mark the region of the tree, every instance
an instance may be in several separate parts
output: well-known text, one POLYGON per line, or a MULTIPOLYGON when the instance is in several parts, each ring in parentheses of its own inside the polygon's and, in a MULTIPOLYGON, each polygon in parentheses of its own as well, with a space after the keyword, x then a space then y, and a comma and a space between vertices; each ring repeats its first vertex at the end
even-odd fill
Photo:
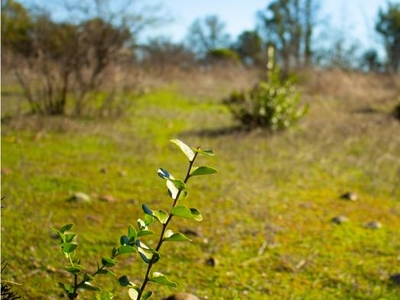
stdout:
POLYGON ((240 34, 236 42, 233 47, 237 52, 239 54, 240 58, 245 65, 258 65, 262 63, 264 59, 263 54, 264 51, 262 38, 256 30, 251 31, 245 31, 240 34))
POLYGON ((153 71, 164 73, 168 71, 172 68, 182 68, 184 69, 190 67, 195 61, 194 57, 194 53, 190 51, 182 44, 176 44, 167 39, 162 37, 155 38, 149 39, 147 43, 141 47, 142 64, 149 67, 153 71))
POLYGON ((189 28, 188 35, 188 39, 189 45, 193 51, 201 56, 205 56, 209 52, 216 49, 221 48, 227 48, 229 45, 229 35, 225 31, 225 24, 219 20, 218 16, 214 15, 210 15, 205 17, 204 19, 196 19, 189 28))
POLYGON ((29 34, 33 26, 33 22, 27 10, 19 3, 12 0, 2 1, 1 8, 1 36, 2 50, 6 49, 10 51, 24 55, 24 56, 32 54, 32 41, 29 34))
POLYGON ((292 66, 310 65, 312 58, 312 38, 313 30, 316 24, 315 19, 318 8, 312 0, 275 0, 269 4, 265 10, 258 13, 258 17, 261 23, 261 29, 266 33, 267 41, 277 49, 278 59, 283 63, 283 70, 286 74, 292 66))
POLYGON ((83 1, 69 0, 69 12, 74 12, 74 17, 67 21, 53 21, 50 13, 39 13, 33 20, 33 26, 29 33, 32 42, 34 54, 25 61, 21 61, 19 66, 16 70, 16 75, 25 92, 26 98, 30 104, 32 113, 55 115, 66 115, 68 107, 73 108, 73 114, 80 115, 94 112, 104 115, 111 115, 111 107, 117 108, 116 114, 122 112, 121 106, 129 97, 124 94, 133 87, 132 83, 123 84, 118 73, 133 54, 130 48, 135 44, 135 40, 140 30, 154 24, 158 21, 158 12, 131 11, 130 6, 139 1, 127 1, 124 5, 122 1, 101 0, 83 1))
POLYGON ((389 71, 397 72, 400 68, 400 4, 388 3, 388 7, 386 11, 380 9, 378 13, 378 19, 376 25, 376 30, 383 38, 387 55, 388 63, 387 67, 389 71))

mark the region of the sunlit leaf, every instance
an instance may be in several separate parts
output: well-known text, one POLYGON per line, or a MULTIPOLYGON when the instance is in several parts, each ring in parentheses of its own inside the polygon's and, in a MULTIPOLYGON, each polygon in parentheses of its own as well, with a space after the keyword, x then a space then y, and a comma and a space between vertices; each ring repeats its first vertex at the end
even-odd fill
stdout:
POLYGON ((204 150, 199 148, 198 149, 194 150, 198 153, 202 155, 210 156, 214 156, 215 154, 215 152, 213 150, 209 149, 204 149, 204 150))
POLYGON ((164 241, 190 241, 192 240, 186 237, 186 236, 181 233, 175 233, 171 231, 173 230, 167 230, 164 236, 164 241))
POLYGON ((171 209, 171 214, 177 216, 190 219, 193 219, 197 221, 201 221, 202 219, 201 213, 196 209, 194 208, 189 208, 185 206, 176 206, 171 209))
POLYGON ((177 145, 186 156, 190 162, 192 162, 195 156, 195 154, 192 148, 187 145, 181 141, 177 139, 173 139, 169 141, 177 145))
POLYGON ((154 211, 149 208, 144 204, 143 203, 142 208, 145 213, 145 214, 150 215, 156 218, 161 224, 165 224, 168 219, 169 216, 168 215, 165 211, 161 210, 157 211, 154 211))
POLYGON ((98 287, 91 284, 89 283, 91 282, 84 282, 80 284, 79 283, 79 288, 87 290, 96 291, 100 291, 102 290, 98 287))
POLYGON ((154 272, 152 276, 149 280, 155 283, 170 287, 174 287, 175 288, 178 286, 177 283, 171 281, 163 274, 158 272, 154 272))
POLYGON ((139 299, 138 298, 139 293, 136 289, 132 288, 131 287, 128 291, 128 296, 129 294, 130 299, 135 300, 139 299))
POLYGON ((172 175, 166 170, 161 168, 159 168, 157 173, 158 173, 159 176, 164 179, 174 179, 172 175))
POLYGON ((138 241, 137 239, 136 244, 138 248, 138 251, 142 259, 145 263, 151 263, 149 262, 156 263, 160 258, 160 257, 159 253, 151 249, 146 245, 139 240, 138 241))
POLYGON ((176 200, 179 193, 179 190, 174 184, 171 180, 167 180, 166 183, 168 190, 168 192, 171 198, 175 200, 176 200))
POLYGON ((218 172, 216 169, 208 166, 202 166, 194 168, 193 168, 190 174, 190 176, 194 176, 205 175, 214 174, 218 172))
POLYGON ((123 245, 118 248, 118 254, 124 254, 133 253, 137 252, 137 251, 134 247, 127 245, 123 245))

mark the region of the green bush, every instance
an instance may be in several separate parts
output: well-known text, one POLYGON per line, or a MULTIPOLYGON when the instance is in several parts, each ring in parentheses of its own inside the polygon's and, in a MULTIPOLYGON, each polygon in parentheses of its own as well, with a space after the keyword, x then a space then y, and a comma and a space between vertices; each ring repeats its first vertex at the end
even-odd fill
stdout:
POLYGON ((206 54, 208 58, 214 61, 220 61, 238 63, 240 62, 240 58, 238 53, 236 51, 226 48, 219 48, 211 50, 206 54))
MULTIPOLYGON (((293 77, 287 79, 282 81, 279 68, 275 68, 271 62, 268 66, 267 79, 261 82, 248 91, 233 92, 224 102, 228 107, 234 118, 240 121, 245 128, 250 129, 259 127, 268 129, 273 131, 287 128, 291 126, 307 113, 308 106, 299 106, 300 94, 295 88, 293 77)), ((273 53, 269 57, 273 59, 273 53)))

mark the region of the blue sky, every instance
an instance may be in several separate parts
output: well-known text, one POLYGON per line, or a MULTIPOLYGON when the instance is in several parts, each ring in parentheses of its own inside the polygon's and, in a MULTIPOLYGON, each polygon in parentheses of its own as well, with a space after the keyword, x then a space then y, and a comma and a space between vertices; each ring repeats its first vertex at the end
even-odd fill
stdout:
MULTIPOLYGON (((169 37, 173 42, 179 42, 183 40, 187 34, 187 29, 195 19, 214 14, 218 15, 221 21, 225 23, 227 31, 234 40, 242 31, 254 29, 256 25, 256 12, 265 8, 272 0, 159 0, 138 0, 138 3, 161 3, 175 21, 164 25, 160 28, 145 31, 141 36, 141 40, 146 40, 149 36, 152 37, 161 35, 169 37)), ((319 15, 320 21, 327 25, 324 27, 320 27, 321 31, 314 37, 318 42, 323 43, 323 40, 328 41, 333 39, 340 34, 344 37, 348 43, 357 44, 361 49, 376 48, 381 52, 382 50, 380 38, 376 33, 374 29, 378 8, 387 8, 387 0, 316 0, 320 6, 319 15)), ((35 3, 41 5, 48 5, 53 12, 57 11, 57 7, 61 7, 64 0, 18 0, 24 3, 35 3)), ((391 0, 391 2, 399 3, 399 0, 391 0)), ((116 4, 119 1, 113 0, 116 4)), ((89 0, 81 0, 84 2, 89 0)))
MULTIPOLYGON (((268 0, 203 0, 199 1, 187 0, 168 0, 162 2, 174 18, 174 22, 167 25, 160 29, 149 31, 148 35, 165 35, 170 37, 174 41, 180 41, 186 36, 188 27, 196 18, 200 18, 212 14, 217 14, 226 25, 226 30, 234 38, 244 30, 254 28, 256 24, 256 12, 266 7, 272 1, 268 0)), ((386 0, 317 0, 320 6, 319 15, 321 22, 325 23, 331 27, 332 31, 327 30, 322 34, 328 34, 336 35, 340 33, 347 37, 349 41, 358 44, 364 49, 371 47, 378 47, 380 41, 374 29, 378 9, 387 7, 386 0)))

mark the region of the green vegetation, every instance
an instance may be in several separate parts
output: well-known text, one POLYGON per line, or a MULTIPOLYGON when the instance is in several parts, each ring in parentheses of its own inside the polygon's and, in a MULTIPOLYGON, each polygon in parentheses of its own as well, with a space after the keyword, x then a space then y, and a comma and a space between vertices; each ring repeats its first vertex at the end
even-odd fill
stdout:
POLYGON ((261 82, 248 91, 237 92, 233 92, 224 102, 228 107, 235 119, 240 121, 242 126, 246 128, 253 129, 259 127, 268 129, 272 131, 281 130, 289 127, 296 123, 299 119, 303 117, 307 111, 307 106, 299 107, 300 95, 297 91, 292 79, 290 78, 284 81, 281 78, 280 69, 274 66, 274 58, 273 49, 271 46, 268 51, 269 55, 269 61, 267 75, 267 79, 261 82))
POLYGON ((78 246, 76 242, 76 234, 69 232, 74 224, 68 224, 54 230, 60 239, 60 247, 69 264, 62 269, 73 276, 73 284, 59 283, 70 300, 78 298, 80 290, 88 290, 98 292, 96 299, 112 299, 113 295, 92 284, 96 275, 106 275, 117 276, 109 269, 116 265, 116 259, 119 255, 138 253, 143 261, 148 265, 141 285, 130 282, 126 275, 119 277, 119 283, 125 287, 129 287, 129 298, 136 300, 152 298, 152 291, 144 291, 148 283, 153 283, 176 288, 177 284, 160 272, 150 273, 153 266, 161 259, 160 249, 164 242, 173 242, 192 241, 183 234, 167 229, 173 217, 189 219, 199 221, 203 220, 199 209, 191 208, 180 204, 188 197, 187 181, 193 177, 217 173, 217 169, 207 166, 194 167, 194 163, 199 155, 214 156, 214 150, 203 150, 198 146, 195 150, 176 138, 170 141, 178 146, 188 159, 189 163, 184 180, 176 179, 167 171, 161 168, 158 171, 158 175, 165 180, 169 195, 173 201, 169 212, 162 210, 152 210, 145 204, 141 204, 146 218, 137 220, 137 229, 132 225, 128 225, 128 235, 120 236, 120 246, 112 248, 111 257, 102 257, 101 264, 97 264, 97 271, 89 272, 81 263, 80 259, 76 258, 76 250, 78 246), (155 247, 151 248, 144 237, 155 234, 151 229, 156 220, 162 227, 155 247))
MULTIPOLYGON (((388 117, 397 101, 398 81, 358 74, 351 76, 346 73, 318 73, 320 87, 309 84, 301 87, 304 101, 310 104, 309 112, 297 126, 272 136, 260 130, 249 133, 230 131, 234 125, 229 112, 219 99, 237 85, 238 77, 225 78, 196 77, 195 85, 192 80, 154 90, 137 100, 124 119, 113 120, 72 119, 58 116, 46 117, 25 116, 8 120, 2 126, 2 211, 2 259, 8 261, 6 275, 12 289, 24 299, 59 299, 62 292, 56 283, 70 281, 70 274, 60 269, 60 252, 52 228, 60 228, 68 222, 73 223, 78 239, 81 263, 91 270, 96 270, 96 263, 120 242, 118 237, 126 234, 126 226, 143 214, 142 203, 168 211, 169 207, 161 195, 165 191, 156 175, 160 162, 168 162, 167 168, 173 174, 183 174, 185 170, 180 163, 182 156, 167 141, 178 137, 189 144, 211 147, 219 154, 209 160, 219 171, 220 175, 191 182, 190 205, 200 210, 204 220, 199 224, 184 219, 178 224, 171 224, 171 231, 185 233, 193 243, 165 243, 164 254, 156 268, 180 284, 176 289, 161 286, 153 292, 154 299, 161 299, 176 290, 196 294, 202 299, 232 299, 235 293, 242 299, 398 299, 399 287, 389 283, 388 276, 398 272, 400 214, 399 161, 400 154, 399 123, 388 117), (75 191, 90 195, 91 201, 82 203, 66 201, 75 191), (339 226, 329 221, 337 215, 345 215, 350 221, 339 226), (349 190, 359 196, 356 202, 340 199, 341 195, 349 190), (380 221, 383 228, 373 229, 363 226, 370 221, 380 221), (112 195, 115 201, 103 201, 105 195, 112 195)), ((131 266, 142 263, 139 257, 127 255, 127 261, 116 264, 112 272, 129 275, 130 282, 141 282, 144 270, 131 266)), ((127 299, 126 293, 111 277, 101 276, 95 282, 119 299, 127 299)), ((18 98, 2 95, 3 108, 18 104, 18 98)), ((92 291, 82 291, 81 299, 91 299, 92 291)), ((246 74, 242 71, 240 80, 244 82, 246 74)))

